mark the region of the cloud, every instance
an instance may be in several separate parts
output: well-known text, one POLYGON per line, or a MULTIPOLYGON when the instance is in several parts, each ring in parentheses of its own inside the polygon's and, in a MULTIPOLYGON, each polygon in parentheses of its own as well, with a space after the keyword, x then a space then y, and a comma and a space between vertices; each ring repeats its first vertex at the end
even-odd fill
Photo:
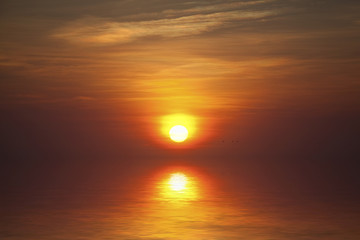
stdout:
POLYGON ((56 30, 52 37, 65 40, 73 43, 101 45, 130 42, 142 38, 150 36, 158 36, 168 38, 195 35, 210 31, 240 21, 266 18, 275 14, 275 11, 229 11, 206 14, 197 14, 189 16, 182 16, 182 17, 143 21, 123 22, 111 21, 103 18, 87 17, 68 23, 67 25, 56 30))
POLYGON ((93 100, 96 98, 85 96, 77 96, 73 98, 74 100, 83 101, 88 101, 93 100))

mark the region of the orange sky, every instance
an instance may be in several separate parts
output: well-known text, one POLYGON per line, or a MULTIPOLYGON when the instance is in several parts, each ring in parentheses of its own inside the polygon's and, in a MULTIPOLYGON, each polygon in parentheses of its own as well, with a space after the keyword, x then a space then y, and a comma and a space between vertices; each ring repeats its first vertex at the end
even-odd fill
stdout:
MULTIPOLYGON (((359 4, 355 1, 287 1, 281 0, 215 1, 130 0, 118 1, 35 1, 15 0, 1 2, 0 27, 0 70, 1 106, 9 149, 24 148, 24 156, 29 150, 37 159, 38 151, 58 152, 69 158, 105 155, 109 158, 121 158, 132 155, 149 157, 185 154, 175 147, 171 153, 171 146, 185 146, 191 150, 192 157, 225 154, 236 158, 241 154, 252 157, 275 154, 310 155, 314 149, 308 142, 325 143, 333 130, 335 139, 353 139, 352 131, 358 118, 360 99, 359 45, 360 35, 359 4), (182 145, 163 144, 167 139, 161 131, 161 118, 172 114, 185 114, 194 117, 198 122, 195 135, 182 145), (338 130, 335 126, 344 126, 350 128, 338 130)), ((325 156, 331 155, 328 144, 320 145, 325 156)), ((345 144, 349 149, 353 151, 353 145, 345 144)))

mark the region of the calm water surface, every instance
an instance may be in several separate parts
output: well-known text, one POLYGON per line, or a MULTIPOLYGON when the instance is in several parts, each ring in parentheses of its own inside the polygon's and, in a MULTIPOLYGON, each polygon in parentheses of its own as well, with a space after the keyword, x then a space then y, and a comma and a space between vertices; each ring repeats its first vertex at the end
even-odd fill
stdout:
POLYGON ((282 239, 292 239, 353 240, 360 239, 360 212, 356 201, 348 200, 345 196, 336 200, 328 196, 300 195, 292 196, 279 192, 260 192, 223 189, 211 176, 206 176, 190 169, 182 168, 165 168, 144 176, 140 181, 127 182, 126 187, 103 188, 90 186, 77 191, 71 192, 60 189, 38 193, 32 191, 31 197, 24 197, 24 194, 13 194, 4 201, 1 208, 1 239, 7 240, 24 239, 44 240, 57 239, 61 240, 78 239, 196 239, 245 239, 249 240, 282 239))

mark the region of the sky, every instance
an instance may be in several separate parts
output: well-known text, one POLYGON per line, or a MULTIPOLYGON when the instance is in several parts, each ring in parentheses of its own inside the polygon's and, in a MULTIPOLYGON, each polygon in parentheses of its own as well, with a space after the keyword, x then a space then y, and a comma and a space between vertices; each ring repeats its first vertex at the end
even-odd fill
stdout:
POLYGON ((3 0, 0 4, 0 97, 2 144, 2 185, 7 189, 29 186, 66 185, 87 181, 108 184, 115 179, 162 164, 183 163, 201 166, 218 175, 224 175, 260 186, 307 190, 312 189, 327 191, 337 190, 354 192, 360 182, 356 170, 359 166, 360 74, 360 22, 358 1, 311 0, 185 1, 163 0, 79 0, 75 1, 53 0, 3 0), (165 118, 179 113, 196 122, 193 134, 183 145, 171 142, 161 129, 165 118))

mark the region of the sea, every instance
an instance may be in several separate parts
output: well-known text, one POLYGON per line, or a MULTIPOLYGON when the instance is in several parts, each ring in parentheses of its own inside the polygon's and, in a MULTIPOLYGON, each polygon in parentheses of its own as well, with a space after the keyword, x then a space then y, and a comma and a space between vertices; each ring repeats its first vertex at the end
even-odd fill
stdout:
POLYGON ((5 240, 131 240, 139 239, 150 240, 281 240, 360 240, 360 204, 356 199, 345 194, 333 193, 295 192, 251 187, 244 187, 240 184, 229 184, 231 177, 227 178, 226 174, 216 175, 197 167, 185 166, 163 166, 122 178, 112 184, 91 183, 79 185, 39 188, 35 186, 9 191, 1 199, 1 214, 0 239, 5 240))

